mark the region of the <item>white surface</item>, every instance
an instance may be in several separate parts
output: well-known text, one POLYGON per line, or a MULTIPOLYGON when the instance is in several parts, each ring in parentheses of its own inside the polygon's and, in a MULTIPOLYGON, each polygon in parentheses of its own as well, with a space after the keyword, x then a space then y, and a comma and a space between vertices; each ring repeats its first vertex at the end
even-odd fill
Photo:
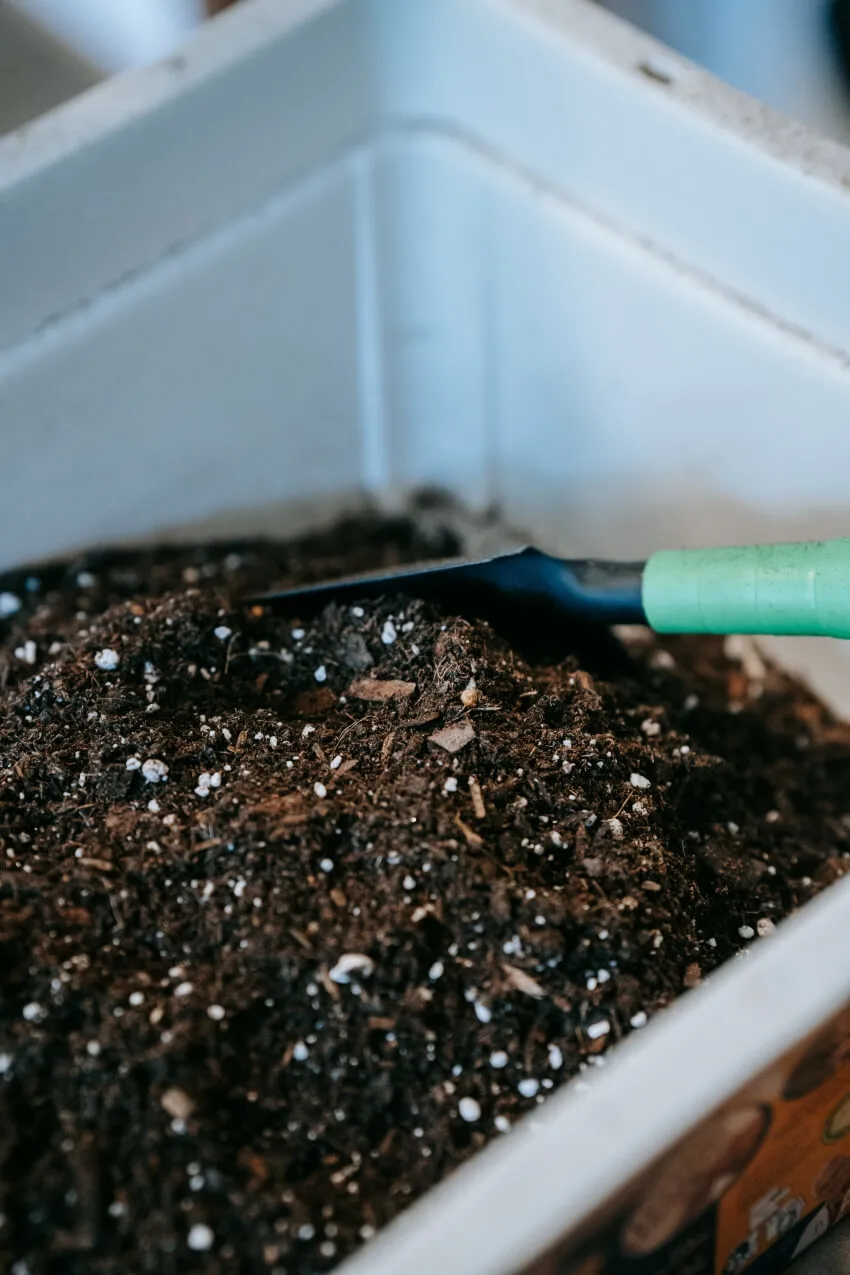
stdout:
MULTIPOLYGON (((0 144, 0 565, 249 510, 324 508, 371 494, 390 500, 424 482, 439 482, 479 507, 498 499, 506 515, 548 547, 635 555, 663 545, 843 531, 850 478, 850 154, 772 116, 583 0, 249 0, 208 27, 166 64, 113 81, 0 144)), ((752 965, 739 965, 638 1042, 588 1096, 569 1092, 551 1106, 558 1128, 495 1150, 413 1212, 358 1264, 361 1271, 506 1271, 508 1258, 583 1213, 734 1086, 850 995, 850 894, 845 888, 805 914, 752 965), (584 1147, 582 1180, 570 1174, 563 1147, 584 1147), (618 1113, 629 1115, 614 1140, 598 1135, 618 1113)), ((844 646, 795 644, 786 649, 845 707, 850 706, 850 666, 844 646)))

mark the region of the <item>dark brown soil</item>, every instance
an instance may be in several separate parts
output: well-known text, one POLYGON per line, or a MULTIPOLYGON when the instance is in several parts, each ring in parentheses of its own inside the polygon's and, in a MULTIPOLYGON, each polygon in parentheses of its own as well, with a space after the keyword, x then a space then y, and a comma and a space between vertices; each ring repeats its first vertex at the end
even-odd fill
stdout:
POLYGON ((606 675, 588 659, 529 666, 486 626, 397 600, 326 613, 303 626, 239 608, 246 590, 453 549, 450 535, 424 538, 410 524, 361 521, 300 544, 127 555, 0 583, 24 605, 0 624, 0 1266, 19 1275, 187 1271, 323 1272, 572 1075, 603 1063, 605 1051, 847 869, 848 733, 803 689, 751 657, 727 659, 719 641, 657 642, 631 635, 632 667, 606 675), (167 781, 147 782, 151 759, 168 765, 167 781))

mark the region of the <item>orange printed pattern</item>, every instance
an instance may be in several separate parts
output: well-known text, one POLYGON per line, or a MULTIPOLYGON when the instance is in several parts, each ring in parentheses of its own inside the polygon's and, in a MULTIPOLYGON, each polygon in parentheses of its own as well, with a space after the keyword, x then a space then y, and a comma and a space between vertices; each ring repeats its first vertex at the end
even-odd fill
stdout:
POLYGON ((796 1052, 752 1088, 772 1107, 771 1130, 763 1148, 723 1198, 718 1213, 716 1275, 735 1275, 748 1269, 774 1244, 809 1218, 790 1256, 797 1256, 850 1210, 850 1014, 845 1013, 801 1050, 796 1052))

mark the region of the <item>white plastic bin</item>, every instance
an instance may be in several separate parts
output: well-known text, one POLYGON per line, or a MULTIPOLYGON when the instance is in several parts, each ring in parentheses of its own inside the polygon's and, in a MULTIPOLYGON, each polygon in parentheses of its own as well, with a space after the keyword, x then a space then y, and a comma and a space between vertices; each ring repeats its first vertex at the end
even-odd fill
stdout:
MULTIPOLYGON (((242 527, 290 524, 368 497, 395 500, 422 484, 440 484, 476 507, 492 503, 549 549, 634 555, 664 545, 847 531, 850 458, 850 153, 774 116, 585 0, 245 0, 163 65, 111 81, 0 143, 0 566, 65 552, 85 545, 192 529, 222 516, 242 527)), ((624 1048, 587 1094, 570 1087, 549 1103, 542 1127, 521 1130, 437 1190, 351 1263, 360 1275, 509 1275, 595 1215, 679 1137, 850 1002, 850 890, 835 886, 747 962, 735 964, 624 1048)), ((839 643, 775 643, 844 709, 850 708, 850 661, 839 643)))

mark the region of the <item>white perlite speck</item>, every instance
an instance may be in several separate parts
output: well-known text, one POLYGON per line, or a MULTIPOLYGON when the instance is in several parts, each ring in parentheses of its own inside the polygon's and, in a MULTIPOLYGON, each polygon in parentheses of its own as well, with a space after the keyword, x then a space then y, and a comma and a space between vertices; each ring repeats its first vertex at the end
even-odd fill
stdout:
POLYGON ((322 782, 316 782, 313 787, 313 791, 318 798, 323 799, 327 797, 327 788, 322 782))
POLYGON ((494 1127, 501 1133, 507 1133, 511 1127, 510 1121, 503 1115, 497 1115, 494 1119, 494 1127))
POLYGON ((94 654, 94 662, 97 668, 103 671, 113 671, 118 668, 120 661, 120 656, 113 648, 105 648, 94 654))
POLYGON ((325 873, 330 873, 334 867, 334 862, 329 858, 324 858, 320 860, 319 865, 320 870, 325 873))
POLYGON ((381 634, 381 639, 384 645, 390 645, 394 643, 397 637, 397 631, 392 619, 387 619, 384 624, 381 634))
POLYGON ((227 625, 219 625, 214 630, 214 636, 222 642, 226 642, 232 635, 232 631, 227 625))
POLYGON ((351 976, 356 974, 367 979, 374 970, 374 963, 368 955, 361 953, 345 953, 340 957, 335 965, 329 972, 330 979, 337 984, 347 984, 351 982, 351 976))
POLYGON ((457 791, 458 787, 457 777, 451 776, 446 779, 444 786, 444 791, 447 793, 453 793, 457 791))
POLYGON ((226 1010, 220 1004, 210 1004, 207 1009, 207 1014, 210 1019, 214 1021, 220 1021, 224 1019, 226 1010))
POLYGON ((194 1251, 199 1252, 207 1251, 212 1248, 215 1239, 213 1231, 207 1224, 197 1223, 190 1228, 187 1239, 187 1243, 189 1248, 194 1251))
POLYGON ((327 671, 325 665, 321 665, 314 670, 314 678, 317 683, 324 683, 327 679, 327 671))
POLYGON ((477 1000, 474 1004, 474 1012, 479 1022, 486 1024, 490 1022, 492 1018, 492 1012, 489 1006, 477 1000))
POLYGON ((15 656, 23 662, 29 665, 35 665, 37 658, 37 648, 36 643, 32 640, 27 640, 22 647, 15 648, 15 656))
POLYGON ((438 960, 433 963, 429 970, 428 975, 430 980, 435 981, 442 977, 444 970, 444 963, 438 960))
POLYGON ((125 763, 125 769, 128 771, 134 771, 140 769, 142 764, 140 759, 137 757, 129 757, 125 763))
POLYGON ((606 821, 609 830, 612 836, 616 840, 621 840, 624 835, 624 827, 622 821, 616 817, 612 817, 606 821))
POLYGON ((631 1017, 630 1022, 631 1027, 635 1029, 640 1029, 646 1026, 648 1019, 647 1014, 643 1011, 639 1011, 631 1017))
POLYGON ((0 619, 5 619, 17 613, 21 608, 22 604, 21 599, 11 592, 5 591, 0 591, 0 619))
POLYGON ((11 1070, 13 1063, 13 1059, 11 1055, 7 1053, 0 1053, 0 1075, 5 1075, 11 1070))
POLYGON ((773 921, 769 918, 760 918, 757 922, 756 928, 758 936, 762 938, 772 935, 775 931, 776 927, 773 921))
POLYGON ((648 718, 641 722, 641 730, 648 738, 657 737, 661 732, 661 727, 659 723, 650 718, 648 718))
POLYGON ((495 1050, 490 1055, 489 1062, 491 1067, 498 1070, 505 1068, 508 1065, 509 1057, 506 1051, 502 1050, 495 1050))
POLYGON ((742 939, 749 940, 755 937, 755 931, 750 925, 743 925, 738 928, 738 933, 742 939))
POLYGON ((302 1041, 297 1041, 293 1048, 292 1055, 294 1060, 298 1062, 305 1062, 309 1056, 309 1050, 306 1044, 302 1041))
POLYGON ((169 772, 169 768, 167 764, 160 759, 154 758, 147 758, 141 766, 142 775, 146 782, 153 784, 165 781, 169 772))
POLYGON ((140 991, 135 991, 129 995, 129 1002, 131 1006, 138 1007, 144 1003, 144 994, 140 991))
POLYGON ((641 774, 635 772, 630 775, 630 782, 632 786, 638 789, 648 789, 652 786, 650 780, 641 774))
POLYGON ((539 1081, 534 1078, 524 1078, 517 1085, 518 1092, 524 1097, 531 1098, 537 1095, 539 1088, 539 1081))
POLYGON ((42 1005, 36 1002, 31 1002, 24 1006, 22 1013, 25 1020, 32 1022, 39 1022, 47 1015, 42 1005))
POLYGON ((562 1067, 564 1061, 562 1051, 555 1043, 549 1045, 548 1050, 548 1058, 550 1069, 558 1070, 562 1067))
POLYGON ((221 772, 215 772, 211 773, 203 772, 198 777, 198 782, 194 791, 198 796, 205 797, 209 795, 211 789, 218 789, 221 785, 221 772))
POLYGON ((586 1031, 589 1039, 596 1040, 601 1038, 610 1032, 610 1024, 608 1020, 603 1019, 587 1026, 586 1031))
POLYGON ((159 802, 155 798, 150 800, 147 804, 147 808, 149 812, 154 813, 159 813, 161 809, 159 802))
POLYGON ((192 982, 184 981, 179 984, 174 990, 174 996, 183 997, 190 995, 194 990, 192 982))
POLYGON ((330 764, 330 768, 333 772, 338 769, 342 763, 343 760, 342 755, 337 754, 331 761, 330 764))
POLYGON ((472 1123, 477 1122, 481 1116, 481 1108, 479 1103, 472 1097, 465 1097, 460 1099, 458 1106, 458 1113, 465 1122, 472 1123))

